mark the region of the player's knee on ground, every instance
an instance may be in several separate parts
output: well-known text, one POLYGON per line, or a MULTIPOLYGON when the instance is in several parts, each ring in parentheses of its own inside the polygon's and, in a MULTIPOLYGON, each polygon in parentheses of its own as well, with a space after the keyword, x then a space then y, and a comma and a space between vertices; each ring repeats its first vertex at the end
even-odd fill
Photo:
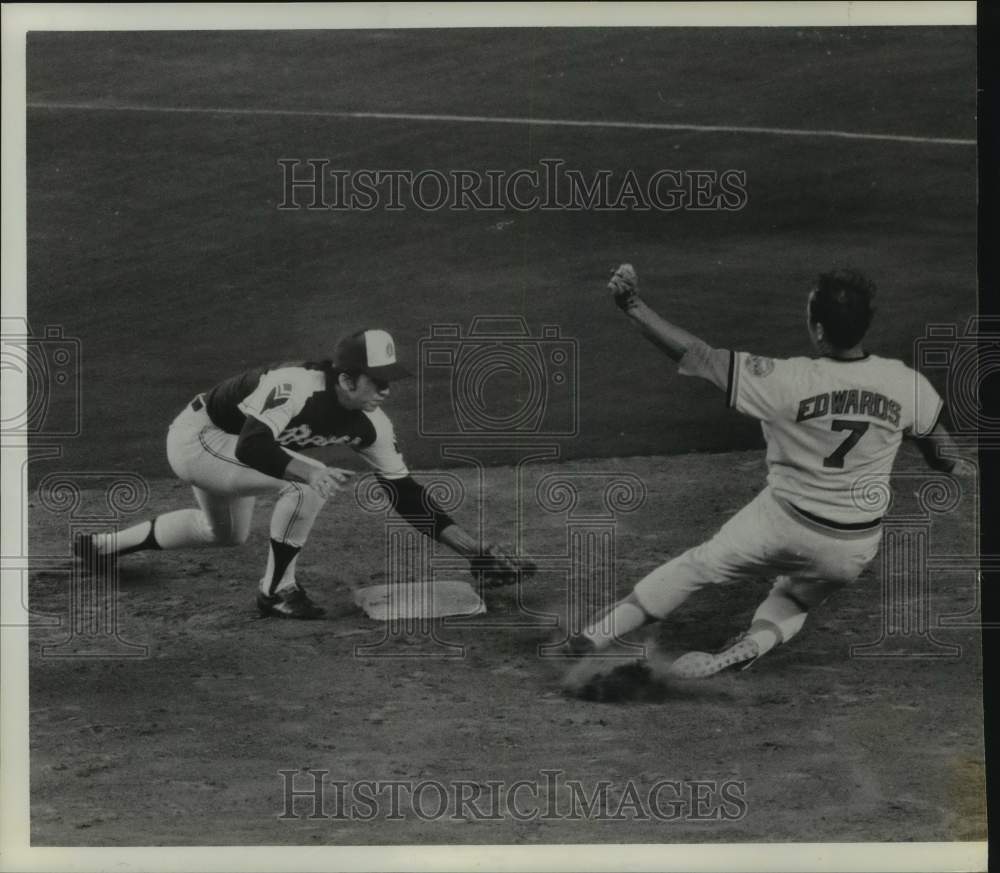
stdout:
POLYGON ((241 525, 221 519, 214 525, 209 516, 201 509, 192 508, 174 511, 157 516, 155 520, 154 534, 156 543, 161 549, 173 549, 199 547, 237 546, 247 541, 249 533, 249 518, 241 525))
POLYGON ((196 523, 201 531, 204 538, 210 545, 218 547, 237 547, 246 543, 249 537, 250 529, 249 518, 242 523, 237 519, 231 518, 226 519, 222 518, 213 520, 209 515, 199 510, 194 510, 197 514, 196 523))
POLYGON ((245 544, 249 538, 249 526, 243 527, 226 524, 217 524, 213 526, 206 517, 202 516, 205 525, 208 529, 214 545, 226 548, 238 547, 245 544))
POLYGON ((217 546, 229 548, 238 547, 243 545, 249 540, 249 531, 242 531, 227 529, 215 532, 215 542, 217 546))

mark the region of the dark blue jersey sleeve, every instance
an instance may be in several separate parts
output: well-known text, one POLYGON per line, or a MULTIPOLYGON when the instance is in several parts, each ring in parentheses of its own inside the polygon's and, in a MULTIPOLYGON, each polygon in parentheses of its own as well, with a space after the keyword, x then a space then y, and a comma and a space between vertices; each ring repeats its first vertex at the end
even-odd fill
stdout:
POLYGON ((436 502, 421 484, 408 475, 400 478, 388 479, 380 474, 376 474, 376 478, 386 491, 393 507, 398 514, 416 527, 420 528, 430 525, 432 529, 432 537, 437 538, 444 529, 454 524, 453 520, 436 502))
POLYGON ((267 475, 277 479, 282 479, 292 456, 277 443, 270 429, 265 423, 254 417, 248 415, 240 432, 235 450, 237 460, 267 475))

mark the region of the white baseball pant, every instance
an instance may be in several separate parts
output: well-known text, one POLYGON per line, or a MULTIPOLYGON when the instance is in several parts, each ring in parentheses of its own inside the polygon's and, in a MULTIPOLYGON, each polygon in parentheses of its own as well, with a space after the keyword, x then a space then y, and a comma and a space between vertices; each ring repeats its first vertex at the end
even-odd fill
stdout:
MULTIPOLYGON (((269 528, 271 538, 300 548, 304 544, 325 501, 316 490, 306 484, 277 479, 245 465, 236 458, 235 451, 238 437, 222 430, 212 423, 202 402, 187 405, 171 424, 167 438, 167 458, 175 474, 183 481, 190 483, 201 510, 187 510, 200 516, 184 526, 189 540, 192 534, 196 542, 184 541, 183 545, 223 546, 243 544, 248 538, 256 496, 278 493, 269 528)), ((323 466, 320 461, 286 450, 288 453, 310 464, 323 466)), ((167 531, 158 527, 157 535, 165 549, 176 544, 161 541, 167 531)))
POLYGON ((807 608, 818 605, 837 589, 854 581, 877 554, 881 538, 881 527, 857 531, 827 529, 805 519, 766 489, 727 522, 712 538, 655 569, 635 586, 634 594, 645 611, 659 619, 666 617, 692 593, 705 585, 730 583, 753 578, 778 578, 773 589, 789 594, 807 608))

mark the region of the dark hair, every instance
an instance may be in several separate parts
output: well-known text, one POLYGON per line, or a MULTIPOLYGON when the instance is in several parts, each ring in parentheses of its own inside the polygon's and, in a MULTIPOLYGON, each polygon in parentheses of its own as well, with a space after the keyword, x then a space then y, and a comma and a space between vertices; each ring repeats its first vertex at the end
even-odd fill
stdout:
POLYGON ((875 311, 873 302, 876 292, 876 285, 860 273, 852 270, 841 269, 821 274, 818 279, 815 293, 810 300, 809 311, 810 322, 823 325, 825 337, 834 348, 846 349, 855 346, 862 340, 870 325, 875 311))
POLYGON ((328 358, 318 360, 312 360, 304 362, 303 366, 307 369, 322 371, 326 377, 326 383, 329 389, 339 381, 339 376, 342 374, 347 375, 353 382, 357 381, 358 373, 345 370, 336 366, 332 360, 328 358))

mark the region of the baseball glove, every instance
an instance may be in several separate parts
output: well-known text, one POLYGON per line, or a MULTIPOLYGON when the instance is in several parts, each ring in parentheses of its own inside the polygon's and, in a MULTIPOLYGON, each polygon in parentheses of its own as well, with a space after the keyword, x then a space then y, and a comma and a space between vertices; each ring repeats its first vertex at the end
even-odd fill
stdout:
POLYGON ((608 284, 608 288, 612 292, 615 304, 624 311, 628 311, 639 303, 638 288, 639 282, 637 273, 631 264, 624 263, 614 272, 608 284))
POLYGON ((519 579, 526 580, 534 575, 537 569, 537 565, 528 558, 512 554, 495 544, 490 544, 485 549, 482 555, 471 562, 471 569, 481 574, 486 587, 497 587, 514 583, 519 579))

